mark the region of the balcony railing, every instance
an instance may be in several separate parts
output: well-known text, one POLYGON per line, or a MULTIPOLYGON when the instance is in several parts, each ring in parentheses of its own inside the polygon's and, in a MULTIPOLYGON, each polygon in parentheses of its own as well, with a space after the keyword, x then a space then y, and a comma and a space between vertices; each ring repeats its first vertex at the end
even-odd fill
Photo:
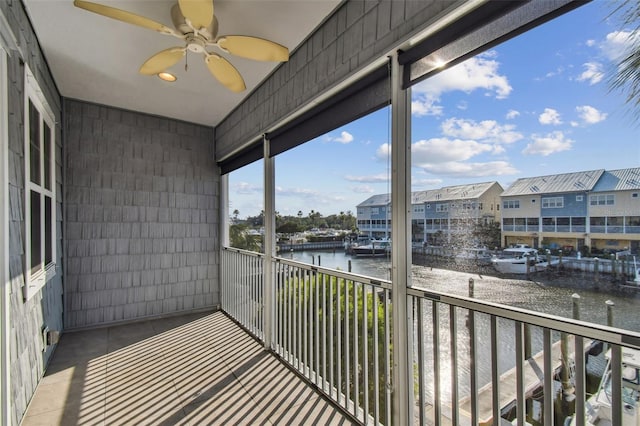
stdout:
MULTIPOLYGON (((612 367, 612 424, 622 424, 623 407, 622 380, 622 347, 640 348, 640 333, 632 332, 481 301, 476 299, 413 288, 408 289, 409 360, 414 379, 394 384, 391 379, 395 352, 390 342, 393 331, 392 318, 391 282, 310 265, 275 257, 272 266, 271 283, 274 295, 272 350, 329 398, 364 424, 392 424, 392 400, 394 387, 407 385, 411 401, 400 401, 397 406, 412 407, 414 424, 489 424, 501 417, 517 419, 518 424, 525 424, 525 416, 537 416, 540 423, 549 424, 559 421, 560 413, 554 413, 554 397, 560 385, 575 396, 576 426, 585 425, 586 378, 585 369, 587 356, 585 350, 593 342, 605 342, 611 349, 612 367), (526 413, 526 400, 542 396, 539 409, 526 413), (574 371, 570 380, 560 373, 574 371), (575 369, 567 369, 568 363, 575 363, 575 369)), ((259 276, 263 256, 234 249, 224 249, 222 266, 223 308, 257 337, 263 336, 264 280, 259 276)), ((402 359, 406 349, 399 348, 399 355, 402 359)))

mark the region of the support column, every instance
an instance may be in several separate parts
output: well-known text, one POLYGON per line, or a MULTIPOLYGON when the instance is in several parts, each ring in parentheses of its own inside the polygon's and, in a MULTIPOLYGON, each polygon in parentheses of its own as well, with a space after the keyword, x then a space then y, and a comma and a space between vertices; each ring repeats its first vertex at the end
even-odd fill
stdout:
POLYGON ((264 154, 264 260, 263 272, 264 298, 264 339, 264 346, 267 350, 271 349, 274 332, 275 316, 275 292, 272 260, 275 255, 276 249, 275 233, 276 228, 275 223, 275 169, 274 165, 275 161, 270 155, 270 141, 265 137, 263 138, 264 154))
POLYGON ((230 224, 229 213, 229 174, 225 174, 220 177, 220 187, 219 191, 220 195, 220 204, 219 232, 221 244, 221 248, 230 245, 229 236, 229 228, 230 224))
MULTIPOLYGON (((3 47, 3 34, 0 34, 0 191, 1 197, 4 201, 0 207, 0 424, 11 424, 10 369, 9 352, 10 292, 9 269, 9 236, 8 225, 9 221, 8 160, 8 130, 7 119, 8 115, 7 88, 7 60, 6 53, 3 47)), ((6 22, 0 10, 0 19, 2 23, 6 22)))
POLYGON ((412 311, 408 306, 407 288, 411 283, 411 256, 409 235, 411 230, 411 139, 410 130, 411 100, 410 89, 403 90, 402 85, 403 68, 398 62, 398 57, 396 52, 391 58, 392 114, 391 167, 392 232, 392 257, 393 343, 393 369, 392 373, 393 387, 393 425, 408 425, 412 423, 413 392, 412 355, 412 333, 409 329, 409 324, 413 324, 412 311))

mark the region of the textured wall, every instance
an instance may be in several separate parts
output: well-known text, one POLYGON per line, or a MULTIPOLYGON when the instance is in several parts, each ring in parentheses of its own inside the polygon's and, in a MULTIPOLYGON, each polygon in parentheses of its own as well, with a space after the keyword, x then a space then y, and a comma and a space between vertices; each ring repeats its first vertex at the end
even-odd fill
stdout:
POLYGON ((289 62, 282 64, 273 74, 221 123, 216 128, 216 158, 220 160, 266 131, 269 127, 306 104, 311 100, 342 81, 351 74, 365 67, 382 55, 388 54, 400 41, 404 41, 417 31, 427 27, 444 11, 457 5, 458 1, 392 0, 373 1, 351 0, 346 2, 313 33, 291 56, 289 62))
MULTIPOLYGON (((0 7, 15 37, 20 52, 12 51, 8 61, 8 95, 9 153, 9 200, 2 200, 9 203, 9 227, 10 325, 9 337, 10 341, 11 421, 15 426, 19 423, 53 352, 53 347, 48 347, 46 351, 42 351, 42 329, 46 326, 53 330, 62 330, 62 248, 60 240, 57 245, 57 275, 36 294, 27 301, 23 300, 24 270, 25 189, 24 128, 24 63, 28 64, 56 117, 56 121, 60 121, 60 98, 27 17, 19 1, 8 2, 2 1, 0 7)), ((55 133, 56 145, 56 156, 55 179, 57 199, 57 236, 62 236, 61 211, 62 177, 61 134, 58 126, 55 133)))
POLYGON ((64 99, 66 173, 65 185, 66 265, 65 296, 65 328, 74 328, 172 313, 214 306, 219 303, 218 260, 219 172, 213 160, 213 128, 72 100, 64 99))

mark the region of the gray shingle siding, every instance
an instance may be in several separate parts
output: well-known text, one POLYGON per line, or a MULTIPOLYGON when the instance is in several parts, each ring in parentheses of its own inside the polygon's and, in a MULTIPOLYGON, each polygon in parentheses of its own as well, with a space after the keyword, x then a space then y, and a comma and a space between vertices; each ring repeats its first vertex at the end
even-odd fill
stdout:
POLYGON ((292 53, 289 61, 283 64, 259 87, 216 127, 216 158, 219 160, 239 149, 267 130, 276 123, 307 104, 313 99, 344 80, 349 74, 365 68, 376 59, 392 50, 399 40, 406 40, 418 30, 426 27, 446 10, 456 7, 459 2, 402 0, 369 1, 353 0, 341 4, 331 16, 304 42, 292 53))
POLYGON ((212 128, 69 99, 65 99, 67 183, 65 190, 67 273, 65 327, 76 328, 215 306, 219 301, 217 256, 210 256, 218 251, 218 202, 220 177, 213 159, 213 132, 212 128))
MULTIPOLYGON (((25 160, 24 119, 25 65, 30 68, 58 123, 61 116, 61 100, 37 41, 21 3, 17 1, 9 2, 2 1, 0 8, 16 41, 19 51, 13 50, 7 58, 8 132, 9 140, 8 153, 8 185, 9 199, 4 201, 9 203, 9 276, 10 280, 9 317, 9 361, 11 412, 10 422, 15 425, 19 424, 38 383, 53 352, 53 347, 49 346, 46 351, 42 351, 42 331, 46 326, 53 330, 63 330, 62 281, 62 240, 57 240, 57 275, 26 302, 23 297, 25 253, 24 235, 25 225, 25 160)), ((62 139, 59 125, 55 134, 56 163, 55 168, 57 236, 62 237, 62 209, 61 205, 62 183, 62 139)))

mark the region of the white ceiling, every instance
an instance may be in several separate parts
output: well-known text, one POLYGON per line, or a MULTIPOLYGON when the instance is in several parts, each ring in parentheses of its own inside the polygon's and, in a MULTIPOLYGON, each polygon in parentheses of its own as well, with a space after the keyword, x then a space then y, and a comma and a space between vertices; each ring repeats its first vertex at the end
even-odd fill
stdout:
MULTIPOLYGON (((188 71, 184 71, 184 60, 169 69, 179 78, 176 83, 167 83, 154 76, 145 76, 138 73, 140 65, 155 53, 173 46, 183 46, 183 42, 174 37, 105 17, 74 7, 72 0, 24 0, 28 12, 58 88, 63 96, 212 126, 216 125, 260 83, 279 64, 258 62, 218 52, 234 65, 245 79, 247 90, 239 94, 231 92, 215 80, 208 71, 200 54, 187 53, 188 71)), ((291 53, 335 8, 341 0, 216 0, 214 6, 219 25, 219 35, 251 35, 271 40, 288 47, 291 53)), ((136 13, 173 28, 170 11, 176 1, 156 0, 131 0, 125 1, 98 0, 94 2, 136 13)))

